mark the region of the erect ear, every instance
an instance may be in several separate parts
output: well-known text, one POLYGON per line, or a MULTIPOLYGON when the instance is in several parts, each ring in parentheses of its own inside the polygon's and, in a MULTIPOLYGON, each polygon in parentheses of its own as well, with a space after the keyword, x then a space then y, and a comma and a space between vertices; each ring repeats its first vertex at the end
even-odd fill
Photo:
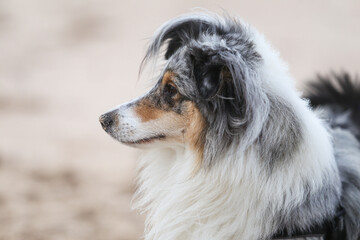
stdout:
POLYGON ((220 76, 222 68, 222 65, 218 64, 214 61, 214 56, 206 56, 201 54, 196 56, 191 56, 192 61, 193 65, 193 72, 197 87, 199 94, 202 99, 208 99, 214 96, 218 91, 220 87, 220 83, 221 81, 220 76))

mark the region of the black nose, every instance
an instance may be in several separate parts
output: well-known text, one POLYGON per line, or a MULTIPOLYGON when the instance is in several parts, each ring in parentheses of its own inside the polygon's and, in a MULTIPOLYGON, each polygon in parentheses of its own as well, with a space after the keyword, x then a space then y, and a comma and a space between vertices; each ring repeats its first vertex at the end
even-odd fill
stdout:
POLYGON ((100 116, 99 119, 100 122, 104 130, 105 129, 106 131, 106 127, 107 128, 113 124, 113 115, 111 114, 104 114, 100 116))

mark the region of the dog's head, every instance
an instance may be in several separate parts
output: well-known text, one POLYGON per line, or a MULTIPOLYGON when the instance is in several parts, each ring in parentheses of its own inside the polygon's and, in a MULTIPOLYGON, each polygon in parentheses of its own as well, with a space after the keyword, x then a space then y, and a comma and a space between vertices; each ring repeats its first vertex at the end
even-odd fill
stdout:
POLYGON ((257 126, 262 126, 268 114, 268 100, 261 85, 259 69, 262 63, 262 57, 257 51, 250 28, 236 20, 228 18, 222 19, 207 15, 189 15, 177 18, 166 23, 160 28, 152 41, 145 57, 144 62, 158 54, 161 47, 165 44, 165 56, 166 64, 154 87, 142 97, 122 105, 100 117, 100 121, 105 131, 120 142, 137 147, 146 147, 180 145, 193 150, 197 155, 200 161, 209 164, 235 141, 244 140, 242 146, 253 143, 262 130, 257 126))

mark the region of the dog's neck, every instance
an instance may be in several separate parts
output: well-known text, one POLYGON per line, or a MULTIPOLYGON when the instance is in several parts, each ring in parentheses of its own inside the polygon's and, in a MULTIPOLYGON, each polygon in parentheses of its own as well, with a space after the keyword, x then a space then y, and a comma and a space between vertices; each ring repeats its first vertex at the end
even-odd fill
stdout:
MULTIPOLYGON (((139 185, 135 197, 135 208, 147 214, 145 234, 145 239, 266 239, 279 229, 284 228, 290 231, 296 228, 307 228, 315 222, 326 218, 334 213, 340 186, 331 182, 327 182, 327 173, 336 171, 332 162, 324 161, 324 157, 317 148, 329 144, 325 141, 314 147, 308 144, 317 139, 306 139, 302 145, 302 154, 295 154, 286 165, 273 169, 271 173, 264 169, 257 151, 251 148, 244 154, 239 154, 235 145, 229 151, 226 158, 222 159, 210 169, 200 171, 193 175, 194 160, 191 151, 186 149, 155 149, 144 152, 140 165, 139 185), (315 209, 319 209, 319 203, 324 211, 320 212, 311 212, 315 209)), ((307 132, 309 138, 316 136, 307 132)))
MULTIPOLYGON (((323 208, 325 212, 311 213, 313 209, 318 209, 318 205, 311 206, 317 199, 328 198, 333 198, 333 196, 317 196, 329 190, 332 194, 338 190, 330 189, 331 183, 325 185, 314 182, 311 187, 311 178, 304 180, 306 176, 302 175, 301 166, 296 164, 283 173, 284 169, 275 171, 270 176, 258 167, 255 160, 250 157, 237 158, 241 165, 229 165, 223 168, 216 166, 207 171, 200 171, 195 176, 191 175, 193 163, 191 157, 184 152, 183 155, 163 149, 159 150, 148 151, 141 161, 142 168, 139 178, 139 187, 135 198, 136 208, 147 214, 145 235, 145 239, 265 239, 281 228, 308 227, 314 222, 331 214, 336 206, 336 201, 331 204, 331 200, 325 199, 323 208), (299 224, 292 222, 299 217, 303 217, 299 224), (313 203, 307 201, 306 197, 315 199, 313 203), (292 214, 287 227, 286 219, 292 214), (282 211, 292 212, 281 216, 282 211), (309 209, 302 211, 302 206, 309 209)), ((222 161, 235 161, 230 158, 222 161)), ((311 173, 318 175, 315 170, 311 173)))

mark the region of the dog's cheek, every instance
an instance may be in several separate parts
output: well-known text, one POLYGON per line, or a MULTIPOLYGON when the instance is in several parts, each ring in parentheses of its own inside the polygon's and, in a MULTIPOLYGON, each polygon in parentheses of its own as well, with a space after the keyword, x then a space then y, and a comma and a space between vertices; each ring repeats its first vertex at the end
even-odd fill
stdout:
POLYGON ((182 133, 186 126, 187 122, 185 116, 169 109, 165 108, 161 106, 157 106, 147 100, 144 100, 136 105, 133 110, 136 117, 140 120, 140 124, 146 131, 160 133, 165 135, 168 140, 182 141, 183 137, 182 133))
POLYGON ((202 165, 204 153, 205 140, 207 125, 206 121, 201 113, 197 107, 194 102, 188 102, 186 108, 186 113, 188 121, 187 120, 187 125, 184 136, 186 142, 190 148, 194 153, 196 157, 196 168, 198 169, 202 165))
POLYGON ((160 131, 164 131, 166 136, 167 134, 168 140, 174 140, 177 142, 184 143, 184 131, 186 128, 187 121, 185 117, 182 115, 178 114, 174 112, 167 112, 162 114, 161 118, 160 118, 153 123, 160 128, 162 129, 160 131))

